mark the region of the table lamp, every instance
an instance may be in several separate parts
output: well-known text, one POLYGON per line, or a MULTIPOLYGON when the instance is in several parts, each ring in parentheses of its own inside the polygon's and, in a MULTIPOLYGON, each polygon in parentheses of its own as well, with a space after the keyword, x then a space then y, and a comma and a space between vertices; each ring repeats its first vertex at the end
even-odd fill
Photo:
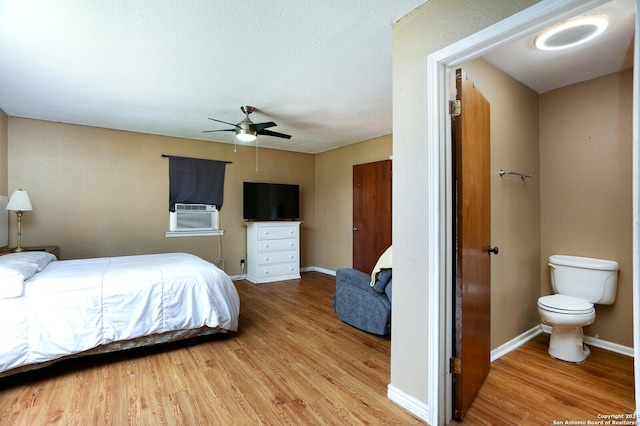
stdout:
POLYGON ((18 224, 18 233, 17 231, 18 240, 17 247, 11 251, 13 252, 22 252, 28 250, 21 246, 21 229, 22 215, 24 211, 31 211, 33 210, 31 202, 29 198, 28 193, 20 188, 20 189, 14 191, 10 198, 6 208, 8 210, 15 211, 17 216, 18 224))

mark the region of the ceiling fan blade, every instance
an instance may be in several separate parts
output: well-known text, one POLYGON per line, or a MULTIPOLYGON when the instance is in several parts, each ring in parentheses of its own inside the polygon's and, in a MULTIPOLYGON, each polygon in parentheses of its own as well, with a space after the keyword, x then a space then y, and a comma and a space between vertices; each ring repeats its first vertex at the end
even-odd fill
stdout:
POLYGON ((251 125, 252 129, 253 129, 256 131, 260 131, 267 128, 277 126, 277 124, 273 122, 264 122, 262 123, 255 123, 251 125))
POLYGON ((222 129, 218 130, 213 130, 203 131, 202 133, 216 132, 227 131, 231 131, 235 132, 237 130, 235 129, 222 129))
POLYGON ((286 134, 276 132, 268 130, 262 130, 257 132, 259 136, 260 135, 263 135, 277 137, 289 139, 291 138, 291 136, 286 134))
POLYGON ((233 126, 237 128, 241 128, 236 124, 227 122, 224 121, 211 118, 207 118, 210 120, 226 124, 233 126))

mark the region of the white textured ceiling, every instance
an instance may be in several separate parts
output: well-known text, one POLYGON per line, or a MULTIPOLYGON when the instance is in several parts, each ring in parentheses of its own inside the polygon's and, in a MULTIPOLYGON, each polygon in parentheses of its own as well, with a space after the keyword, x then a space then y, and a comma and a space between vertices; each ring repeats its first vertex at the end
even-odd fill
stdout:
MULTIPOLYGON (((294 136, 289 140, 261 135, 260 146, 301 152, 316 153, 392 133, 391 60, 392 24, 427 0, 243 0, 0 0, 0 108, 11 116, 22 117, 155 134, 233 143, 233 132, 202 134, 203 130, 229 128, 206 118, 210 117, 237 124, 244 117, 239 106, 250 105, 258 108, 250 117, 254 122, 273 121, 279 125, 269 129, 294 136)), ((604 6, 613 23, 603 39, 574 51, 546 56, 532 48, 533 35, 489 54, 484 58, 540 93, 630 67, 634 17, 634 0, 615 0, 604 6)))
POLYGON ((250 116, 253 122, 274 121, 279 125, 269 130, 293 135, 291 140, 261 136, 261 146, 314 153, 391 133, 391 64, 392 24, 426 0, 297 0, 194 0, 188 1, 166 0, 0 0, 0 106, 8 115, 77 124, 197 139, 233 142, 233 132, 202 135, 203 130, 230 127, 210 121, 208 116, 236 124, 244 118, 240 105, 251 105, 258 109, 250 116))

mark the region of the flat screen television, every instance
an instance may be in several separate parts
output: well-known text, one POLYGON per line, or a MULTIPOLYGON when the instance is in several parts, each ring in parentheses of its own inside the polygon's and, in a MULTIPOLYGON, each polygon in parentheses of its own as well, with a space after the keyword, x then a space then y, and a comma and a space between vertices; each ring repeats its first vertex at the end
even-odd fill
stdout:
POLYGON ((244 182, 243 187, 243 216, 245 221, 274 220, 294 220, 300 218, 299 209, 299 185, 270 183, 244 182))

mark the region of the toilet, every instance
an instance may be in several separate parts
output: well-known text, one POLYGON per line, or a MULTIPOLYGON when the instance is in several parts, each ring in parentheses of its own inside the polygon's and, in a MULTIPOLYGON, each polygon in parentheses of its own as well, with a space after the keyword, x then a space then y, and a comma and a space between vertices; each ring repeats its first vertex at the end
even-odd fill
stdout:
POLYGON ((543 296, 538 299, 538 311, 544 323, 550 325, 552 329, 548 351, 551 356, 561 360, 578 363, 583 361, 588 357, 590 350, 583 342, 583 334, 582 327, 593 323, 596 317, 594 304, 613 304, 615 300, 617 291, 617 281, 619 265, 615 261, 585 257, 562 255, 551 255, 549 259, 550 274, 552 289, 556 294, 543 296))

